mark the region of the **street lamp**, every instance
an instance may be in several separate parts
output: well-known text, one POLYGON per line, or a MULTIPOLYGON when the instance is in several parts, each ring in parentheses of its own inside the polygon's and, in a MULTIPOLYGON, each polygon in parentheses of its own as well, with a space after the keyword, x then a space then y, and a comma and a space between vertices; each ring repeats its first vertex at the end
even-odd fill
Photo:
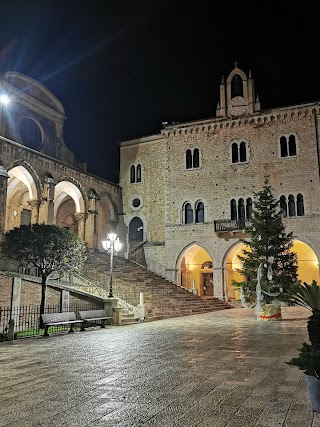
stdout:
POLYGON ((113 260, 113 254, 117 255, 117 254, 120 250, 122 246, 122 244, 119 240, 119 239, 115 233, 111 233, 107 235, 107 239, 101 242, 104 248, 110 256, 110 266, 109 287, 109 292, 108 296, 109 298, 113 297, 112 286, 112 282, 113 260))

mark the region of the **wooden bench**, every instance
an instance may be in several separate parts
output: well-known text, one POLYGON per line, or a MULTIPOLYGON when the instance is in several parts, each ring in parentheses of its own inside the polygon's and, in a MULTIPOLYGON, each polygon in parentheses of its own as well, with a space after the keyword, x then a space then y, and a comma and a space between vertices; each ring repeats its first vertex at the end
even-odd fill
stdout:
POLYGON ((101 322, 101 328, 104 328, 106 320, 109 320, 114 318, 109 316, 108 316, 105 310, 103 309, 99 309, 95 310, 79 311, 79 314, 80 318, 83 322, 81 329, 83 331, 85 330, 85 326, 87 326, 91 323, 92 324, 97 324, 97 322, 101 322))
POLYGON ((70 333, 74 332, 73 327, 76 324, 82 324, 84 320, 80 320, 76 318, 76 314, 73 312, 56 312, 58 313, 43 314, 41 315, 44 326, 45 331, 44 332, 44 336, 48 336, 49 335, 48 330, 49 327, 53 326, 66 325, 70 325, 70 329, 69 331, 70 333))

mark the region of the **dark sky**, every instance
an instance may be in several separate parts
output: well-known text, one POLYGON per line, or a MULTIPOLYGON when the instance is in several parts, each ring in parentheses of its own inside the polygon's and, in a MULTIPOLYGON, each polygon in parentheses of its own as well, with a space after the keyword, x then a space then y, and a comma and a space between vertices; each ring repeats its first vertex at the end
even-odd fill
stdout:
POLYGON ((260 1, 250 2, 216 1, 144 0, 77 1, 69 0, 8 0, 0 3, 0 73, 11 70, 25 74, 44 84, 63 104, 67 117, 64 130, 65 142, 74 152, 79 160, 87 162, 89 172, 118 183, 119 155, 118 142, 160 132, 162 121, 187 121, 214 117, 219 95, 219 86, 222 75, 228 76, 236 60, 246 73, 251 69, 262 108, 268 108, 312 101, 320 99, 319 69, 320 35, 317 15, 312 2, 304 2, 295 7, 293 1, 260 1))

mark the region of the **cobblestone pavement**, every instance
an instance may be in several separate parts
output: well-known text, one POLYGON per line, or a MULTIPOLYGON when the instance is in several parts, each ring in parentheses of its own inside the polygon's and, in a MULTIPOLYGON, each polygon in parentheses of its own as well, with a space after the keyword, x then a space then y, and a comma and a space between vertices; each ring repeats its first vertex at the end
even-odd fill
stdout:
POLYGON ((126 426, 143 427, 223 427, 253 426, 262 427, 284 426, 289 427, 320 427, 320 414, 312 412, 302 372, 294 367, 284 363, 296 355, 302 342, 308 342, 306 323, 310 313, 302 308, 283 308, 283 320, 274 322, 257 322, 252 309, 235 309, 174 319, 124 326, 108 326, 104 329, 93 328, 86 331, 0 343, 0 426, 21 427, 101 427, 126 426))

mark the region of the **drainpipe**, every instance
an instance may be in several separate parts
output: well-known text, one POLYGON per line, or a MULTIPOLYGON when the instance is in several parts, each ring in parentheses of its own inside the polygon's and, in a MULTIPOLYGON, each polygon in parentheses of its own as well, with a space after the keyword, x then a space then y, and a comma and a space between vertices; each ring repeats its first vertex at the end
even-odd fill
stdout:
POLYGON ((318 168, 319 182, 320 180, 320 160, 319 143, 319 134, 317 120, 317 116, 316 109, 313 110, 314 120, 315 128, 316 140, 317 154, 318 164, 318 168))

